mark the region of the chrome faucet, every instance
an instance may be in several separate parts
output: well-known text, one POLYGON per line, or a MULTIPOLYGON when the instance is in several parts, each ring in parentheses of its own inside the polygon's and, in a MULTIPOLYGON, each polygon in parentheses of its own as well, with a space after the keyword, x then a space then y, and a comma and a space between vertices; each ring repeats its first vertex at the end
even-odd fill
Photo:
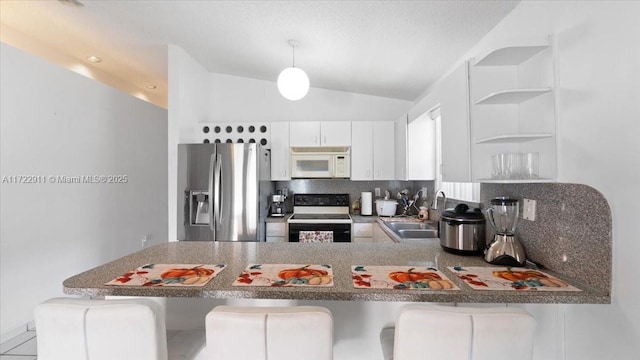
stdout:
POLYGON ((438 198, 438 194, 442 194, 443 200, 443 206, 446 207, 446 196, 444 192, 445 191, 439 190, 435 192, 432 208, 434 210, 438 208, 437 203, 438 198))

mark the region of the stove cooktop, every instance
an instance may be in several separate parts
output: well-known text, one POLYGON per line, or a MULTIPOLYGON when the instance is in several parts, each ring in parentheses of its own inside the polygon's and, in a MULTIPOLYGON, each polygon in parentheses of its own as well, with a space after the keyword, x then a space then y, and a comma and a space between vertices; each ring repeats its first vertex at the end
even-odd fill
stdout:
POLYGON ((291 219, 298 220, 349 220, 350 216, 347 214, 294 214, 291 218, 291 219))

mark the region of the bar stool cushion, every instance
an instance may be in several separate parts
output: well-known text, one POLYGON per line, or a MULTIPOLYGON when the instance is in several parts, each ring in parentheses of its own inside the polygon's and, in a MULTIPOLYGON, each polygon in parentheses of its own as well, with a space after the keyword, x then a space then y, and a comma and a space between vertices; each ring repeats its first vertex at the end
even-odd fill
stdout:
POLYGON ((491 308, 477 308, 430 305, 406 305, 401 311, 396 324, 393 345, 393 359, 398 360, 436 359, 443 360, 509 360, 513 359, 526 360, 532 358, 535 320, 529 313, 521 309, 509 307, 491 308))
POLYGON ((308 360, 331 360, 333 355, 333 322, 331 313, 325 308, 313 306, 279 307, 241 307, 219 306, 210 311, 206 318, 207 360, 262 360, 266 359, 293 360, 303 359, 308 360))
POLYGON ((205 336, 204 330, 180 331, 170 340, 168 351, 164 312, 160 305, 151 300, 143 298, 131 298, 119 300, 89 300, 70 298, 54 298, 37 305, 34 311, 36 330, 38 360, 45 360, 177 360, 198 359, 198 355, 204 357, 205 336))

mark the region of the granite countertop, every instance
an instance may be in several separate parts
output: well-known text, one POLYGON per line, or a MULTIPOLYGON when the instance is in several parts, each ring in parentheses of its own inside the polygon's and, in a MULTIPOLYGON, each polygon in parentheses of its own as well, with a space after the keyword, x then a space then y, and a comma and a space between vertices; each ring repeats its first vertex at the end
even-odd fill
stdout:
POLYGON ((268 216, 265 218, 265 222, 268 223, 272 223, 287 222, 287 220, 294 214, 290 213, 288 213, 283 216, 278 217, 268 216))
POLYGON ((368 215, 370 216, 364 215, 354 214, 350 214, 351 217, 354 223, 371 223, 375 222, 378 218, 378 216, 376 215, 368 215))
POLYGON ((549 270, 544 271, 584 290, 580 292, 504 291, 473 290, 446 268, 452 266, 489 266, 479 257, 459 256, 447 253, 442 250, 437 239, 415 243, 343 243, 321 244, 234 242, 172 242, 153 246, 87 271, 69 278, 63 282, 64 293, 70 295, 229 298, 324 300, 380 301, 488 303, 610 303, 611 299, 607 292, 598 290, 549 270), (459 287, 460 291, 368 289, 357 289, 353 287, 351 277, 351 265, 376 265, 427 266, 437 268, 459 287), (331 264, 333 268, 334 287, 235 287, 230 285, 249 263, 266 264, 331 264), (183 264, 226 264, 227 268, 203 287, 154 287, 132 286, 105 286, 104 283, 148 263, 183 264))

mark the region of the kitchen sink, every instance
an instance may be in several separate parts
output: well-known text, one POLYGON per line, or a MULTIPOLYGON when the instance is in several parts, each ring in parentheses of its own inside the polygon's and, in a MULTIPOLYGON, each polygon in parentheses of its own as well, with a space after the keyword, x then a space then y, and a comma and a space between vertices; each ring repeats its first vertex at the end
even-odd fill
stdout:
POLYGON ((384 223, 387 227, 401 238, 403 239, 414 238, 438 238, 437 222, 428 221, 430 222, 386 222, 384 223))
POLYGON ((437 238, 438 236, 437 230, 434 228, 430 229, 402 229, 395 232, 402 238, 437 238))

